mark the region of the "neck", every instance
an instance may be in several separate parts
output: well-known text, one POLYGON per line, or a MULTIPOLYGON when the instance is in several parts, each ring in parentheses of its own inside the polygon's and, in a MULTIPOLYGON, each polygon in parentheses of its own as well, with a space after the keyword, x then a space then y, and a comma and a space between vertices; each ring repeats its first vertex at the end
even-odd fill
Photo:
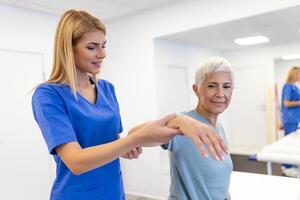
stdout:
POLYGON ((77 87, 79 88, 83 88, 89 86, 90 86, 90 82, 89 77, 86 73, 77 73, 77 87))
POLYGON ((204 117, 209 123, 210 124, 214 127, 216 127, 216 124, 218 115, 211 113, 205 109, 198 101, 198 104, 196 108, 196 112, 204 117))

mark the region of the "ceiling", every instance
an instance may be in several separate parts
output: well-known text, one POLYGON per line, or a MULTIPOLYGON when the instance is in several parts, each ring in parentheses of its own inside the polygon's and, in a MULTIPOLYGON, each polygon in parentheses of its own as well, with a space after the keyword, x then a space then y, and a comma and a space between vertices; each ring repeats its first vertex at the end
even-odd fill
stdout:
MULTIPOLYGON (((242 19, 195 29, 169 35, 160 38, 180 42, 187 43, 221 51, 232 50, 243 48, 248 48, 249 46, 243 46, 238 45, 233 42, 236 38, 246 37, 258 35, 262 35, 266 36, 270 39, 269 43, 250 46, 250 47, 259 47, 279 44, 296 41, 300 42, 300 16, 300 6, 297 6, 289 8, 242 19)), ((66 9, 77 8, 87 10, 93 13, 105 22, 139 14, 146 11, 150 11, 157 8, 181 2, 186 0, 0 0, 0 4, 4 4, 54 15, 59 17, 66 9)), ((189 1, 197 1, 195 0, 188 0, 189 1)))
POLYGON ((160 7, 165 6, 176 3, 180 1, 187 1, 185 0, 0 0, 0 4, 4 4, 22 8, 37 11, 44 13, 60 16, 65 10, 72 8, 83 9, 88 11, 92 13, 104 21, 109 21, 125 17, 134 15, 150 10, 160 7))
POLYGON ((269 46, 297 41, 298 43, 300 40, 300 6, 294 7, 251 17, 220 24, 213 25, 199 28, 161 37, 163 39, 186 43, 187 43, 221 51, 232 50, 244 48, 269 46), (246 46, 241 46, 234 43, 234 39, 245 37, 254 36, 257 35, 263 35, 269 38, 270 42, 262 44, 246 46))

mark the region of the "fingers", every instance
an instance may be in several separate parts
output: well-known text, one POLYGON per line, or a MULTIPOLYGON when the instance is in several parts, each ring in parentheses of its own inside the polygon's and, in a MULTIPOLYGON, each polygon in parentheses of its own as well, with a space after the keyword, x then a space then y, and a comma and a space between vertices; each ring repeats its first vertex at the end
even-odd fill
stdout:
POLYGON ((209 153, 215 160, 220 160, 220 159, 214 147, 214 145, 210 138, 205 134, 201 134, 201 139, 204 145, 206 146, 209 153))
POLYGON ((214 142, 214 146, 217 153, 222 160, 224 159, 224 154, 228 154, 229 152, 227 145, 225 144, 223 139, 220 136, 216 134, 211 134, 210 136, 211 138, 214 142))
POLYGON ((166 133, 168 135, 171 137, 173 137, 181 133, 182 132, 178 129, 170 128, 166 126, 164 127, 163 128, 163 129, 166 133))
POLYGON ((162 125, 166 125, 168 121, 174 118, 175 116, 176 118, 176 114, 174 113, 169 115, 168 115, 158 120, 157 121, 158 124, 162 125))
POLYGON ((216 160, 224 160, 224 153, 222 149, 220 144, 220 140, 218 140, 216 134, 215 134, 212 132, 207 135, 209 140, 210 140, 210 145, 211 151, 214 153, 212 154, 216 160))
POLYGON ((197 137, 193 137, 192 139, 195 144, 197 147, 200 153, 203 157, 208 157, 208 156, 203 146, 203 144, 199 137, 195 136, 197 137))
POLYGON ((137 159, 140 155, 141 153, 142 155, 142 148, 140 147, 136 147, 138 148, 135 148, 129 151, 129 152, 122 156, 123 158, 132 160, 133 159, 137 159))
POLYGON ((161 138, 162 138, 160 142, 165 144, 169 142, 174 136, 175 138, 175 136, 180 134, 180 131, 177 129, 170 128, 166 126, 164 127, 162 127, 161 130, 161 138))
POLYGON ((219 138, 221 137, 215 133, 212 129, 208 129, 207 131, 206 129, 206 134, 199 134, 199 137, 201 137, 203 143, 206 145, 208 150, 212 157, 216 160, 224 160, 224 154, 228 154, 228 148, 226 144, 224 143, 223 139, 219 138))
POLYGON ((219 137, 219 142, 224 153, 225 152, 227 154, 229 154, 229 150, 227 145, 225 144, 224 140, 219 137))

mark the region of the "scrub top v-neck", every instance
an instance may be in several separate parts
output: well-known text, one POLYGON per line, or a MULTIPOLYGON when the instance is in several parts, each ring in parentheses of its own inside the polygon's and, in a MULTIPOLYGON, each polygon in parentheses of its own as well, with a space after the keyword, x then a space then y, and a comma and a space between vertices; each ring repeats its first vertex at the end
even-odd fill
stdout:
POLYGON ((76 141, 84 148, 107 143, 114 141, 118 139, 118 135, 122 130, 122 125, 119 111, 119 107, 113 85, 107 81, 101 80, 95 83, 97 97, 95 104, 89 101, 78 93, 76 98, 68 85, 64 85, 45 83, 39 86, 36 90, 32 98, 32 106, 35 119, 39 126, 48 147, 49 152, 53 155, 57 165, 56 178, 53 185, 51 193, 51 200, 92 200, 96 199, 111 200, 121 200, 125 199, 121 174, 119 158, 103 166, 79 175, 74 175, 67 167, 56 153, 55 148, 63 144, 76 141))
POLYGON ((97 105, 99 97, 99 92, 100 94, 99 90, 98 85, 90 76, 89 78, 90 84, 94 85, 95 95, 96 93, 96 98, 94 103, 89 100, 81 94, 78 92, 77 93, 78 97, 81 98, 88 103, 89 103, 95 106, 97 105))

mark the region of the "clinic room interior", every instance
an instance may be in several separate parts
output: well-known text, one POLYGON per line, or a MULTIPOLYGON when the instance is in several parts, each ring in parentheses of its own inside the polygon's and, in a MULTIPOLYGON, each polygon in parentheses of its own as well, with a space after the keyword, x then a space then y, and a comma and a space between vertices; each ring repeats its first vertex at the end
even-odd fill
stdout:
MULTIPOLYGON (((262 199, 271 199, 300 200, 300 182, 299 175, 289 176, 283 173, 281 163, 290 163, 297 167, 300 163, 300 130, 286 137, 282 128, 281 101, 282 89, 289 71, 294 66, 300 66, 300 0, 247 0, 243 1, 231 0, 110 0, 43 1, 35 0, 0 0, 0 55, 1 93, 0 172, 0 200, 37 200, 48 199, 55 173, 55 163, 48 151, 39 128, 34 120, 31 107, 31 99, 34 87, 48 78, 51 72, 55 29, 60 16, 65 10, 73 8, 87 10, 105 22, 107 30, 107 39, 106 58, 99 77, 113 82, 119 103, 123 126, 121 137, 125 137, 130 128, 137 124, 164 116, 171 113, 193 109, 197 102, 193 89, 195 71, 201 61, 214 56, 224 57, 231 63, 234 73, 234 87, 230 105, 219 119, 225 130, 233 166, 229 191, 232 200, 262 199)), ((142 155, 137 159, 131 160, 121 159, 124 188, 128 200, 162 200, 168 198, 170 182, 170 169, 168 153, 158 146, 149 148, 144 147, 142 155)))

